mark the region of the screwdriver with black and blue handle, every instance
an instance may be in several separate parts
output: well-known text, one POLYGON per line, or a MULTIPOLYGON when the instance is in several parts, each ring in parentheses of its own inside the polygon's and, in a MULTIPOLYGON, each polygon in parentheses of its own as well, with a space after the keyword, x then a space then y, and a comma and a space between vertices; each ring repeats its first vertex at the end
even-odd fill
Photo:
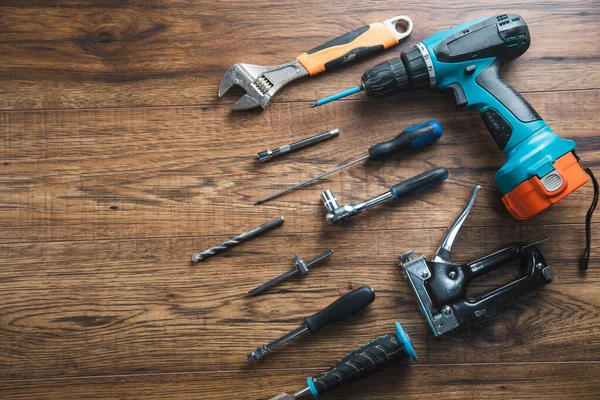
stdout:
POLYGON ((296 189, 304 186, 347 167, 367 159, 374 161, 382 161, 393 155, 398 153, 422 148, 442 137, 442 129, 441 125, 438 121, 432 120, 427 122, 413 126, 404 130, 393 139, 379 143, 369 148, 368 154, 360 158, 342 165, 276 193, 255 202, 254 205, 261 204, 281 196, 296 189))
POLYGON ((283 393, 269 400, 296 400, 310 397, 315 398, 341 385, 350 384, 381 371, 385 369, 392 364, 408 357, 415 361, 418 359, 409 336, 404 331, 400 323, 395 322, 396 331, 378 338, 353 351, 337 362, 335 366, 316 376, 307 378, 307 387, 293 394, 283 393))

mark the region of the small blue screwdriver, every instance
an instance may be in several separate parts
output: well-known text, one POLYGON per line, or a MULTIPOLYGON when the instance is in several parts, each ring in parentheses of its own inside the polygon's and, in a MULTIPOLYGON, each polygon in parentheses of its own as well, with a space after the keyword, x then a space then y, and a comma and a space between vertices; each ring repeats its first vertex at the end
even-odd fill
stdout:
POLYGON ((411 90, 405 67, 400 57, 397 57, 372 67, 363 74, 360 85, 344 91, 316 101, 310 105, 311 108, 323 105, 361 91, 365 91, 366 95, 373 98, 381 98, 411 90))
POLYGON ((374 161, 382 161, 394 154, 403 151, 413 150, 422 148, 442 137, 442 128, 439 122, 432 120, 406 129, 391 140, 378 143, 370 148, 367 155, 352 161, 316 176, 276 193, 256 201, 254 205, 261 204, 281 196, 287 193, 324 177, 352 165, 367 159, 374 161))
POLYGON ((359 92, 363 90, 362 85, 360 85, 333 95, 318 100, 311 104, 310 105, 309 107, 312 108, 323 105, 328 103, 351 95, 359 92))

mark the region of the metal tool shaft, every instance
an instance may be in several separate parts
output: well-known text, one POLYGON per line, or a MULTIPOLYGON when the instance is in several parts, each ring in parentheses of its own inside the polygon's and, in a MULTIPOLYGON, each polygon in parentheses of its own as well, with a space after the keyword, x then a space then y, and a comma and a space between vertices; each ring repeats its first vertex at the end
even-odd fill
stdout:
POLYGON ((332 255, 334 252, 333 250, 329 250, 315 257, 309 261, 306 265, 307 268, 319 262, 332 255))
POLYGON ((320 99, 310 104, 309 107, 312 108, 326 104, 331 102, 351 95, 359 92, 363 90, 362 85, 360 85, 355 87, 351 88, 330 96, 320 99))
POLYGON ((197 253, 192 256, 192 262, 197 263, 214 255, 222 252, 246 240, 250 239, 270 230, 280 226, 284 223, 284 217, 282 216, 271 221, 229 239, 217 245, 197 253))
POLYGON ((289 144, 285 145, 273 150, 266 150, 258 153, 257 156, 260 162, 264 162, 276 157, 305 147, 310 145, 315 144, 333 137, 337 136, 339 133, 339 129, 335 128, 330 130, 308 138, 303 139, 299 141, 289 144))
POLYGON ((259 200, 254 203, 254 205, 261 204, 281 196, 291 191, 309 184, 326 176, 336 172, 340 170, 369 158, 369 154, 360 158, 340 166, 316 176, 297 184, 286 189, 259 200))
POLYGON ((299 274, 298 268, 292 268, 283 274, 257 287, 248 292, 246 296, 250 297, 254 296, 267 289, 278 284, 280 282, 292 276, 299 274))
POLYGON ((290 332, 278 339, 266 345, 260 347, 254 350, 251 354, 247 356, 247 361, 256 360, 261 358, 269 352, 286 342, 287 342, 308 331, 308 327, 304 324, 293 331, 290 332))
POLYGON ((320 195, 326 208, 329 211, 326 218, 329 223, 336 223, 350 218, 371 208, 387 201, 395 198, 393 193, 391 190, 372 198, 364 202, 355 204, 350 204, 340 207, 338 202, 331 190, 327 190, 320 195))
POLYGON ((248 292, 246 296, 250 297, 254 296, 267 289, 292 276, 299 275, 305 275, 308 271, 311 266, 319 262, 332 255, 334 252, 333 250, 329 250, 306 262, 303 261, 298 254, 294 254, 294 260, 295 266, 283 274, 263 284, 248 292))
POLYGON ((386 192, 381 194, 364 202, 354 205, 355 213, 356 214, 360 213, 380 204, 390 200, 394 199, 394 196, 391 190, 386 192))

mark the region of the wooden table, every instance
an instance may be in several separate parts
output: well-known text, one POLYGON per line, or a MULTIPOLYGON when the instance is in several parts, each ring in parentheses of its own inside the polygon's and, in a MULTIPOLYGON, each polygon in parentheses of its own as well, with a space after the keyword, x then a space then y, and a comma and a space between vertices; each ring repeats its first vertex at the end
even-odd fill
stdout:
MULTIPOLYGON (((270 65, 288 61, 310 48, 346 31, 403 13, 415 20, 415 31, 402 48, 457 23, 506 11, 523 15, 534 39, 528 52, 505 68, 505 77, 562 137, 577 140, 579 154, 592 169, 599 167, 600 21, 598 1, 427 1, 133 1, 46 1, 2 0, 0 14, 0 397, 4 399, 261 399, 303 387, 305 377, 327 368, 347 351, 393 329, 393 321, 400 320, 414 341, 419 363, 394 367, 371 379, 333 393, 328 399, 597 399, 600 386, 600 227, 594 218, 592 261, 587 274, 579 273, 578 259, 584 245, 584 217, 593 192, 589 184, 531 221, 516 222, 503 207, 493 174, 505 160, 474 111, 457 110, 451 97, 428 91, 395 99, 367 100, 362 94, 313 110, 306 106, 315 99, 355 85, 366 68, 399 53, 398 49, 339 71, 304 80, 283 89, 265 112, 230 113, 235 95, 220 99, 215 95, 224 70, 236 61, 270 65), (454 261, 469 261, 514 241, 527 241, 551 234, 552 240, 539 246, 560 279, 458 332, 435 340, 427 327, 397 264, 397 255, 410 249, 430 257, 476 183, 484 187, 454 249, 454 261), (363 154, 369 146, 429 118, 441 121, 446 133, 432 148, 378 165, 355 166, 314 185, 258 207, 251 201, 363 154), (367 213, 342 226, 326 226, 319 192, 330 188, 345 202, 367 199, 395 183, 437 165, 448 167, 451 178, 435 189, 367 213), (366 310, 280 348, 256 365, 248 365, 244 357, 254 348, 297 327, 303 317, 318 310, 351 289, 367 284, 374 288, 378 299, 366 310), (190 254, 280 215, 287 219, 283 227, 197 266, 190 266, 190 254), (290 280, 261 297, 245 299, 246 291, 291 267, 294 252, 308 258, 332 247, 336 254, 303 279, 290 280), (256 163, 255 152, 339 126, 340 137, 267 164, 256 163)), ((483 279, 476 287, 480 293, 516 276, 509 267, 483 279)))

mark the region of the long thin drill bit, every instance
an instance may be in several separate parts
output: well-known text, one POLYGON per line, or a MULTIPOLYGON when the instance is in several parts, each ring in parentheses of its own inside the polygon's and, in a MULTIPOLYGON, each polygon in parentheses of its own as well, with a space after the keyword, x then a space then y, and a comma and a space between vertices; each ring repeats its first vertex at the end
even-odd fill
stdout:
POLYGON ((250 239, 270 230, 280 226, 284 223, 284 217, 282 216, 271 221, 229 239, 217 245, 197 253, 192 256, 192 262, 197 263, 214 255, 222 252, 246 240, 250 239))

